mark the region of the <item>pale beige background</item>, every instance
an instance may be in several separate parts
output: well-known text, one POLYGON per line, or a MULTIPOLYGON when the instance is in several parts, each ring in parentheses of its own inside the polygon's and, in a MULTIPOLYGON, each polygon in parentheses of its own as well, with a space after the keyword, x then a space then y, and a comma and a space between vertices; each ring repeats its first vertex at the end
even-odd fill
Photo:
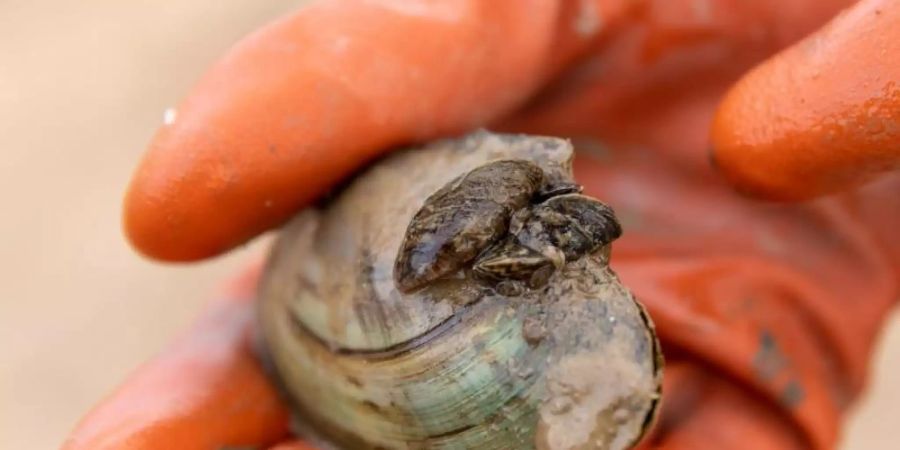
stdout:
MULTIPOLYGON (((0 417, 0 449, 49 449, 57 447, 79 416, 139 363, 160 349, 173 333, 185 326, 214 288, 216 280, 235 268, 258 245, 213 262, 191 266, 161 266, 142 260, 129 250, 119 233, 119 201, 130 170, 166 108, 177 101, 203 69, 230 44, 258 25, 299 3, 287 0, 81 0, 77 1, 1 0, 0 5, 0 220, 0 417)), ((900 400, 900 321, 895 320, 876 363, 874 385, 850 425, 843 449, 900 449, 886 440, 900 421, 896 405, 900 400)))

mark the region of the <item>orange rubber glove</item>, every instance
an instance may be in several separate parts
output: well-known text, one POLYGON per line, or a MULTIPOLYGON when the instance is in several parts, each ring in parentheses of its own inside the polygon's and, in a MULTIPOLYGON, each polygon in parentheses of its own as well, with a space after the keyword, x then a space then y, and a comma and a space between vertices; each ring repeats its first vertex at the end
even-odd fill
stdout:
MULTIPOLYGON (((791 200, 854 185, 896 166, 900 74, 891 52, 878 45, 900 43, 900 4, 886 0, 866 0, 825 29, 750 73, 727 97, 713 120, 715 109, 728 87, 754 64, 816 28, 850 2, 839 0, 584 0, 337 0, 318 2, 246 38, 203 79, 156 138, 135 175, 125 203, 125 230, 137 249, 152 257, 177 262, 216 255, 276 226, 364 164, 393 147, 488 125, 495 129, 573 137, 577 149, 576 176, 589 193, 613 205, 627 233, 615 244, 613 267, 652 312, 668 360, 662 416, 644 446, 671 449, 827 449, 836 446, 841 415, 863 387, 869 356, 884 314, 900 293, 900 242, 893 238, 900 226, 900 179, 892 175, 851 192, 802 204, 769 204, 740 196, 709 166, 710 123, 716 162, 741 189, 791 200)), ((289 438, 285 412, 254 361, 249 342, 255 272, 251 271, 180 342, 144 367, 81 422, 65 449, 211 449, 227 445, 272 445, 289 438)), ((279 450, 308 448, 296 441, 279 445, 279 450)))

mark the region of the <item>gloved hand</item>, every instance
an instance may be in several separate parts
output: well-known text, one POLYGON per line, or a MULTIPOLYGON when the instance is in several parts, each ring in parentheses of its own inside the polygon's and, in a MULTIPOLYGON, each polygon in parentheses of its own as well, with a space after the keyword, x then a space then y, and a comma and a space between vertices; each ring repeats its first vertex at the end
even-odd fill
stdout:
MULTIPOLYGON (((893 175, 850 192, 802 204, 769 204, 738 195, 709 164, 709 123, 713 123, 714 161, 741 190, 783 199, 803 198, 852 186, 899 165, 900 67, 892 56, 900 42, 900 4, 887 0, 865 0, 825 29, 748 74, 727 97, 714 120, 715 108, 730 85, 761 59, 810 32, 850 2, 845 0, 620 0, 337 0, 317 2, 245 39, 212 69, 159 133, 135 175, 125 203, 125 230, 136 248, 154 258, 172 261, 196 260, 219 254, 282 222, 356 170, 389 149, 479 127, 572 137, 579 152, 574 171, 588 193, 614 206, 626 232, 615 245, 612 267, 649 309, 658 327, 667 360, 663 413, 645 447, 676 449, 827 449, 836 446, 840 418, 864 384, 867 362, 884 314, 899 294, 900 179, 893 175)), ((250 342, 256 265, 233 285, 188 334, 144 367, 84 419, 65 446, 69 449, 216 448, 241 445, 266 446, 288 439, 287 414, 254 359, 250 342)), ((307 447, 296 441, 278 449, 307 447)))

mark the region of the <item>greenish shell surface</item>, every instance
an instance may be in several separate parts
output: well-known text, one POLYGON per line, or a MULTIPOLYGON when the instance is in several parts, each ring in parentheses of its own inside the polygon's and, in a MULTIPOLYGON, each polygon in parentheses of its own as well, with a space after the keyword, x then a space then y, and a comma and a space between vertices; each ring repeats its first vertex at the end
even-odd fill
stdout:
POLYGON ((627 449, 645 430, 658 402, 661 368, 658 344, 645 313, 608 267, 609 245, 554 272, 547 284, 514 297, 504 296, 462 271, 406 294, 396 288, 392 271, 407 225, 429 196, 455 178, 486 163, 502 159, 524 159, 537 163, 551 180, 571 181, 571 145, 561 139, 479 133, 460 139, 437 142, 424 148, 397 153, 364 172, 324 209, 305 211, 287 225, 274 249, 260 288, 260 319, 267 359, 294 406, 302 432, 335 448, 358 449, 627 449))

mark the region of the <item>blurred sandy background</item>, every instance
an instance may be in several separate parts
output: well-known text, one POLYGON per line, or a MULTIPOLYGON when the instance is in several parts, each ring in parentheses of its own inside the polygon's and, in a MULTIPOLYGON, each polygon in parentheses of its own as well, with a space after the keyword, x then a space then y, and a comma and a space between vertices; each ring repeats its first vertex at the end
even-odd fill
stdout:
MULTIPOLYGON (((259 244, 207 264, 188 266, 161 266, 142 260, 128 248, 119 231, 119 201, 130 172, 166 108, 174 104, 211 61, 238 38, 278 14, 296 7, 299 1, 279 0, 84 0, 80 1, 4 0, 0 2, 0 199, 3 213, 0 222, 0 406, 0 449, 55 449, 80 416, 138 364, 160 350, 172 335, 186 326, 215 287, 215 281, 238 266, 259 244)), ((887 438, 896 430, 900 390, 900 320, 895 319, 875 363, 874 384, 849 426, 843 449, 897 450, 887 438)))

